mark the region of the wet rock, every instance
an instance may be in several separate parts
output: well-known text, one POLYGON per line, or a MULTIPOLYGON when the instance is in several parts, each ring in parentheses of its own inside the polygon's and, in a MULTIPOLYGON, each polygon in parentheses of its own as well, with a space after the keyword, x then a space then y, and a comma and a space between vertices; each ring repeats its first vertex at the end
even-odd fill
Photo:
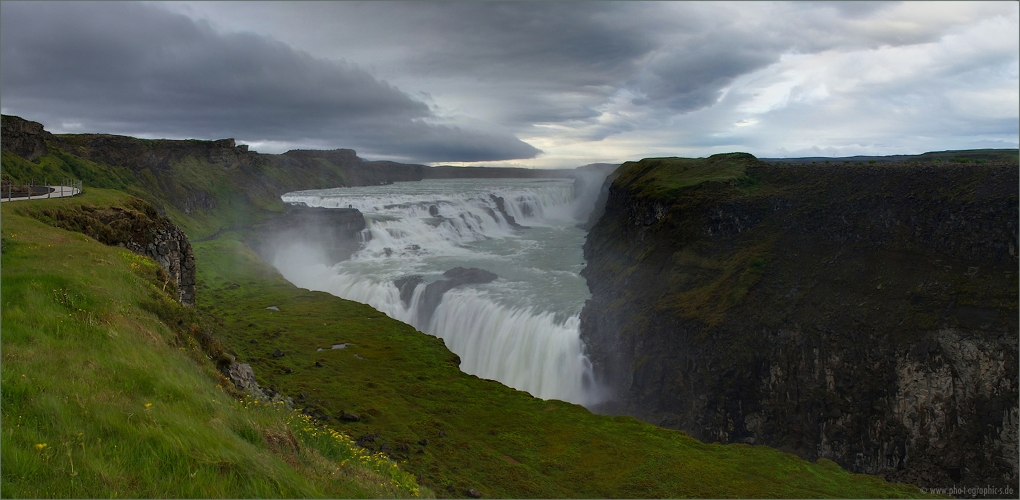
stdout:
POLYGON ((362 232, 366 226, 363 214, 355 208, 329 208, 289 205, 284 213, 266 222, 265 227, 247 243, 260 255, 268 260, 282 248, 281 242, 294 243, 303 243, 323 249, 323 264, 330 265, 347 259, 361 247, 362 232))
POLYGON ((477 268, 470 268, 456 267, 444 272, 444 276, 455 282, 457 286, 464 284, 484 284, 498 279, 497 275, 491 272, 477 268))
POLYGON ((414 291, 423 280, 422 275, 413 275, 397 279, 393 282, 399 291, 401 300, 405 307, 409 307, 410 301, 413 296, 414 291))
POLYGON ((439 215, 439 210, 437 205, 430 205, 428 210, 431 217, 438 217, 439 215))
POLYGON ((417 443, 423 446, 427 446, 429 444, 429 440, 426 438, 421 440, 417 443))
POLYGON ((356 422, 360 421, 359 415, 343 412, 339 418, 344 421, 351 422, 356 422))
MULTIPOLYGON (((501 197, 491 194, 490 197, 495 203, 498 210, 512 228, 519 230, 526 229, 530 229, 530 227, 521 225, 515 220, 515 218, 508 213, 505 208, 505 200, 501 197)), ((525 206, 525 216, 530 211, 530 207, 525 206)))
POLYGON ((285 356, 285 355, 281 350, 277 349, 272 354, 273 357, 275 358, 279 358, 285 356))
POLYGON ((441 301, 443 294, 458 286, 469 284, 484 284, 498 279, 497 274, 478 268, 471 268, 455 267, 443 273, 446 279, 433 282, 427 285, 422 295, 421 302, 418 312, 419 316, 418 324, 424 325, 428 324, 436 308, 441 301))
POLYGON ((467 490, 467 495, 473 498, 481 498, 481 495, 482 496, 480 492, 472 488, 467 490))

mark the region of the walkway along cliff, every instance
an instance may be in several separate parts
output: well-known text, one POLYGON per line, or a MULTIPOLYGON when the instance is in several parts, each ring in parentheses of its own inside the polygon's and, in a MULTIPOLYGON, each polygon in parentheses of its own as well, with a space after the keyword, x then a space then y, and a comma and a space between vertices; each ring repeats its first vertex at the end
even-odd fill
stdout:
POLYGON ((604 186, 605 212, 593 225, 584 249, 588 265, 583 273, 593 294, 582 314, 582 335, 601 381, 614 391, 615 399, 597 410, 632 415, 661 426, 681 429, 702 440, 769 445, 811 460, 826 457, 848 469, 924 486, 1010 486, 1017 492, 1018 367, 1017 344, 1018 168, 1016 162, 773 166, 739 153, 694 160, 672 158, 650 159, 623 164, 604 186))

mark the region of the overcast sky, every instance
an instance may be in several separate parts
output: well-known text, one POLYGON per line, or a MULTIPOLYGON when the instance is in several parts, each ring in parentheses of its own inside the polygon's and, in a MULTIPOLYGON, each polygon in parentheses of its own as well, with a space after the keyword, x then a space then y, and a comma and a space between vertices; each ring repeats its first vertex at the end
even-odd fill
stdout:
POLYGON ((700 156, 740 150, 764 157, 914 154, 932 150, 1018 147, 1020 112, 1020 9, 1017 2, 821 2, 817 3, 525 2, 222 2, 5 2, 0 3, 0 109, 42 123, 53 133, 111 133, 153 138, 234 138, 263 154, 299 148, 354 148, 364 158, 440 164, 553 167, 571 167, 594 162, 619 162, 653 156, 700 156))

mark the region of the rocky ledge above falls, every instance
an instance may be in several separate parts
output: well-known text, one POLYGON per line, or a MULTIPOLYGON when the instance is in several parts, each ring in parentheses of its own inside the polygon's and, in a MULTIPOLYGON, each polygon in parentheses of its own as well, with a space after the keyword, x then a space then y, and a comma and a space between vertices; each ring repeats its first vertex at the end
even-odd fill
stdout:
POLYGON ((273 255, 288 246, 296 244, 303 244, 321 250, 328 266, 347 259, 360 248, 363 237, 361 231, 367 227, 363 214, 359 210, 351 208, 333 208, 309 207, 302 204, 288 206, 285 212, 269 219, 252 232, 246 243, 268 262, 272 262, 273 255))
POLYGON ((593 295, 581 315, 581 331, 600 380, 615 392, 615 399, 598 410, 630 414, 655 424, 684 430, 701 440, 769 445, 811 460, 828 457, 847 469, 923 486, 1017 486, 1018 400, 1017 324, 1018 168, 1016 162, 961 165, 911 164, 807 166, 771 166, 746 155, 719 155, 705 160, 652 159, 624 164, 607 183, 605 213, 592 226, 585 248, 585 276, 593 295))
POLYGON ((196 298, 196 275, 195 258, 190 241, 183 231, 165 216, 159 214, 153 206, 143 200, 131 197, 123 206, 100 206, 82 205, 33 211, 32 215, 56 227, 85 234, 107 245, 121 246, 136 253, 147 256, 159 263, 165 273, 159 276, 164 281, 164 287, 175 288, 178 301, 185 305, 194 307, 196 298))

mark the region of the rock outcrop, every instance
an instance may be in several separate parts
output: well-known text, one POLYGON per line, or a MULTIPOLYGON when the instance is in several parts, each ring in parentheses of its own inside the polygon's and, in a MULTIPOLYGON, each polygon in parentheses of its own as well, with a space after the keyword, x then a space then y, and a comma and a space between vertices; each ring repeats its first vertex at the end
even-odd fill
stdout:
POLYGON ((268 402, 282 402, 288 410, 294 409, 294 402, 292 398, 284 395, 270 388, 263 388, 258 383, 252 367, 248 364, 232 362, 222 369, 224 375, 233 383, 236 389, 256 399, 268 402))
POLYGON ((0 130, 2 130, 2 145, 3 149, 11 152, 29 161, 35 161, 48 152, 45 142, 46 139, 52 138, 52 134, 44 130, 41 124, 23 119, 19 117, 4 115, 0 121, 0 130))
MULTIPOLYGON (((426 285, 418 302, 417 317, 417 324, 424 328, 430 321, 444 294, 448 291, 459 286, 470 284, 486 284, 499 278, 496 274, 479 268, 471 268, 455 267, 444 272, 445 279, 436 280, 426 285)), ((394 284, 399 290, 401 299, 405 306, 409 306, 416 288, 423 283, 423 277, 419 275, 412 275, 395 280, 394 284)))
POLYGON ((524 226, 518 223, 513 216, 506 211, 504 198, 490 193, 490 197, 497 207, 498 212, 500 213, 507 222, 510 227, 516 230, 531 229, 527 226, 524 226))
POLYGON ((299 205, 288 205, 284 213, 267 221, 258 228, 249 239, 248 244, 267 261, 271 262, 273 255, 282 248, 296 244, 302 244, 321 250, 325 265, 331 265, 347 259, 360 248, 366 223, 363 215, 357 209, 345 208, 334 209, 299 205))
POLYGON ((196 279, 195 259, 190 242, 182 230, 167 219, 163 224, 155 228, 148 236, 148 241, 143 250, 132 244, 127 247, 139 253, 149 256, 164 268, 177 285, 178 299, 184 305, 195 307, 196 279))
POLYGON ((900 164, 777 167, 747 157, 736 175, 686 184, 685 171, 705 173, 706 165, 692 164, 672 171, 656 189, 634 182, 636 170, 653 168, 643 162, 626 164, 607 181, 605 212, 594 224, 584 249, 588 265, 583 272, 593 295, 581 314, 581 331, 600 381, 614 391, 615 399, 597 410, 634 415, 657 425, 684 430, 701 440, 769 445, 809 459, 829 458, 849 470, 928 487, 1017 486, 1018 367, 1017 334, 1018 167, 1015 162, 972 165, 900 164))
POLYGON ((180 228, 171 222, 169 218, 158 213, 152 205, 138 198, 132 198, 123 206, 98 207, 87 205, 66 208, 44 209, 35 214, 40 219, 57 227, 85 234, 107 245, 124 247, 136 253, 147 256, 158 262, 165 272, 163 287, 173 288, 179 302, 192 308, 195 304, 196 286, 196 272, 194 252, 188 238, 180 228))

